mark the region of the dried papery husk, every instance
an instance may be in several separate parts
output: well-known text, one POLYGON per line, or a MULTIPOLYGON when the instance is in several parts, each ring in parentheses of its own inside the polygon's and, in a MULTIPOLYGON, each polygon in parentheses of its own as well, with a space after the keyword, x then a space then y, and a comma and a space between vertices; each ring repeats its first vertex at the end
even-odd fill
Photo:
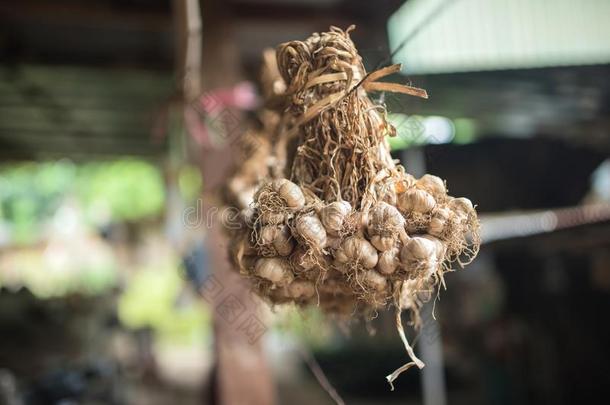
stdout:
POLYGON ((418 236, 414 236, 404 245, 401 251, 401 261, 405 263, 421 261, 436 257, 437 247, 434 242, 426 238, 418 236))
POLYGON ((335 236, 339 236, 342 229, 343 229, 344 223, 351 211, 351 205, 345 201, 337 201, 327 205, 320 210, 320 218, 328 234, 335 236))
POLYGON ((313 297, 315 293, 315 286, 313 282, 305 280, 294 280, 288 286, 288 290, 291 297, 295 299, 305 299, 313 297))
POLYGON ((324 312, 337 318, 349 320, 354 317, 357 313, 359 305, 358 297, 354 295, 350 295, 326 293, 320 293, 320 307, 324 312))
POLYGON ((275 239, 279 229, 280 229, 281 225, 264 225, 258 234, 259 238, 258 242, 262 245, 271 245, 275 239))
POLYGON ((363 238, 358 236, 352 236, 345 239, 338 250, 335 253, 335 260, 340 263, 353 265, 357 264, 367 269, 373 269, 377 263, 378 259, 377 251, 373 246, 373 245, 363 238))
POLYGON ((290 96, 286 110, 296 118, 288 133, 299 134, 299 147, 292 164, 291 177, 325 201, 347 200, 355 210, 359 208, 364 194, 378 172, 388 167, 394 167, 384 135, 395 131, 387 122, 382 113, 366 95, 365 89, 373 85, 372 80, 397 71, 398 65, 365 78, 364 66, 347 32, 333 28, 332 32, 320 33, 316 40, 292 41, 278 47, 277 52, 279 70, 288 86, 290 96), (349 91, 359 83, 360 91, 349 91))
POLYGON ((307 214, 297 217, 293 229, 293 233, 296 238, 305 242, 307 246, 317 251, 320 251, 324 249, 327 243, 327 237, 326 230, 317 215, 310 213, 312 214, 307 214))
POLYGON ((255 222, 265 225, 272 224, 274 225, 283 223, 288 216, 291 210, 287 206, 285 201, 281 197, 277 191, 273 189, 271 183, 266 183, 259 188, 254 197, 254 206, 258 215, 258 216, 255 222))
POLYGON ((444 200, 447 195, 447 191, 445 183, 442 179, 436 176, 428 174, 426 174, 416 181, 416 187, 426 191, 434 197, 436 201, 440 201, 444 200))
POLYGON ((254 270, 254 274, 259 277, 269 281, 275 285, 286 285, 293 281, 294 277, 291 270, 291 266, 288 260, 281 258, 259 258, 256 262, 254 270))
POLYGON ((388 275, 393 274, 397 269, 400 264, 399 253, 400 255, 400 250, 396 247, 382 252, 379 255, 378 264, 377 262, 376 268, 381 274, 388 275))

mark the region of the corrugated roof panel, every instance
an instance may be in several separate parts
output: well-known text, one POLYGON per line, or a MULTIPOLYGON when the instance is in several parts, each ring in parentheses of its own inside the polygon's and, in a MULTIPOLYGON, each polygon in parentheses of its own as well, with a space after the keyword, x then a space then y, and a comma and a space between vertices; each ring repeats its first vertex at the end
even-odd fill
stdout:
POLYGON ((409 0, 389 19, 388 28, 391 49, 397 49, 403 40, 419 30, 394 57, 395 61, 404 63, 408 72, 415 74, 541 67, 571 65, 585 65, 610 63, 610 1, 602 0, 489 0, 409 0))

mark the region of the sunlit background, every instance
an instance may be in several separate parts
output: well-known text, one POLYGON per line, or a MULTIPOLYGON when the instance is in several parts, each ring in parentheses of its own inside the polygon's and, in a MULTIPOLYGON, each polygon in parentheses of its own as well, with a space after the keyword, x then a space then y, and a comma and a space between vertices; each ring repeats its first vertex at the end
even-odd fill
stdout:
POLYGON ((229 398, 247 398, 244 403, 269 404, 265 394, 240 391, 247 367, 261 367, 254 384, 270 392, 276 404, 330 404, 329 385, 349 404, 540 404, 602 403, 610 378, 607 315, 610 310, 610 59, 610 2, 602 0, 567 1, 433 0, 229 0, 89 0, 24 0, 0 5, 0 404, 233 404, 229 398), (221 188, 245 127, 255 119, 252 112, 259 100, 255 89, 264 48, 336 26, 344 28, 357 24, 352 36, 369 70, 391 61, 403 63, 402 72, 391 79, 427 89, 428 101, 382 93, 373 96, 387 108, 398 135, 388 139, 395 157, 413 174, 431 173, 446 179, 451 194, 467 196, 479 206, 484 244, 478 259, 468 268, 451 274, 435 308, 424 308, 424 330, 410 334, 427 368, 403 374, 390 392, 384 377, 406 360, 391 317, 383 313, 370 322, 339 323, 316 312, 260 308, 258 315, 265 329, 256 342, 233 347, 233 358, 218 347, 238 326, 227 326, 205 292, 227 246, 215 233, 220 213, 204 211, 221 203, 205 194, 221 188), (219 101, 221 112, 228 111, 235 130, 225 134, 211 111, 195 124, 182 111, 186 26, 184 12, 199 3, 202 17, 201 77, 204 96, 219 101))

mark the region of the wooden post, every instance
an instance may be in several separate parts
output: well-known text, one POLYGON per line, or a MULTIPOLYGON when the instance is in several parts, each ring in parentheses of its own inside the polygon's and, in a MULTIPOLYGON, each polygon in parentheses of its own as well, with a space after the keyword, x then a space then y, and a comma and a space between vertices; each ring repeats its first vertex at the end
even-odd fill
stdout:
MULTIPOLYGON (((215 344, 215 364, 212 381, 212 403, 217 404, 238 404, 267 405, 275 402, 270 373, 263 354, 261 339, 252 333, 252 326, 267 327, 263 325, 252 324, 252 315, 256 313, 256 303, 251 299, 248 287, 231 267, 227 257, 227 241, 218 221, 214 221, 214 226, 207 230, 207 249, 209 253, 212 278, 205 283, 202 293, 212 307, 215 344)), ((239 60, 236 45, 233 41, 231 20, 226 16, 222 1, 204 0, 200 11, 199 0, 174 0, 176 19, 176 36, 180 42, 177 48, 177 57, 180 63, 176 70, 183 76, 183 94, 185 102, 191 102, 199 97, 204 90, 234 85, 239 79, 239 60)), ((200 161, 204 188, 203 195, 203 217, 207 218, 219 210, 220 200, 216 194, 227 178, 227 173, 232 164, 232 152, 235 146, 235 142, 227 142, 218 148, 207 146, 202 148, 200 161)), ((235 111, 228 111, 235 120, 244 119, 235 111)), ((230 137, 234 140, 239 134, 232 133, 230 137)))

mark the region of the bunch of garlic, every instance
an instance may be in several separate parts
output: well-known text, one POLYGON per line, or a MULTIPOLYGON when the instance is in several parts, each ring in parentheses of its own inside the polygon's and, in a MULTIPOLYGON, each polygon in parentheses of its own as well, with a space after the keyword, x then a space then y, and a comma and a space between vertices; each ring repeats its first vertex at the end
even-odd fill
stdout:
POLYGON ((384 190, 383 197, 366 209, 355 210, 347 201, 324 202, 308 194, 296 184, 286 179, 275 180, 261 185, 255 195, 253 205, 242 212, 244 228, 237 244, 243 257, 239 262, 240 270, 255 280, 261 294, 274 303, 294 302, 300 305, 318 304, 326 310, 345 306, 337 305, 336 300, 349 301, 352 306, 364 310, 382 307, 394 299, 397 286, 409 280, 427 281, 439 278, 470 244, 469 236, 477 232, 476 213, 469 199, 448 197, 444 182, 436 176, 426 175, 417 180, 405 174, 394 185, 392 192, 396 205, 391 204, 387 187, 379 187, 384 190))

